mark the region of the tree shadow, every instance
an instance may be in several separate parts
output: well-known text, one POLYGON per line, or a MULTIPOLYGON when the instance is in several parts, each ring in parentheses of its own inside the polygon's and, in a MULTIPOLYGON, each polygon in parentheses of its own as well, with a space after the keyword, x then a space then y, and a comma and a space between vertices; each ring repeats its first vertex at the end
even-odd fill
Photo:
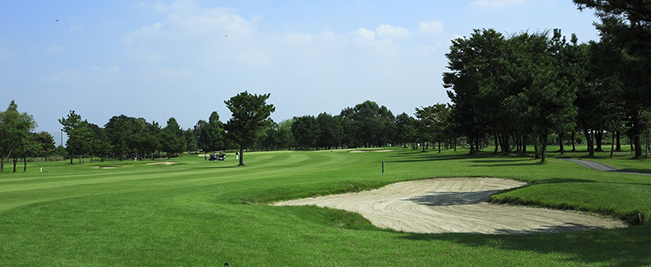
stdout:
POLYGON ((505 190, 488 190, 486 191, 464 192, 428 192, 427 195, 415 197, 406 199, 420 205, 433 206, 443 206, 462 205, 475 204, 488 201, 491 195, 505 190))
POLYGON ((489 162, 486 164, 474 164, 469 166, 474 167, 515 167, 532 166, 536 166, 542 164, 539 162, 515 162, 511 163, 495 164, 489 162))
POLYGON ((403 163, 414 162, 433 161, 437 161, 441 160, 445 161, 450 160, 455 160, 468 159, 469 156, 455 155, 441 155, 431 154, 427 154, 415 155, 393 155, 392 158, 395 158, 387 162, 403 163))
POLYGON ((389 162, 410 162, 433 161, 441 161, 456 160, 473 159, 499 157, 499 155, 491 154, 487 153, 465 154, 456 154, 452 155, 446 154, 431 153, 427 152, 423 153, 417 153, 413 153, 405 154, 395 154, 391 156, 396 160, 392 160, 389 162))
POLYGON ((647 175, 651 175, 651 170, 649 169, 620 169, 612 172, 627 173, 632 174, 647 175))
POLYGON ((227 169, 236 168, 239 166, 207 166, 203 165, 205 166, 197 166, 192 168, 201 169, 227 169))
POLYGON ((500 250, 530 252, 551 255, 561 255, 559 264, 597 264, 611 266, 648 266, 651 262, 651 226, 647 225, 632 227, 624 229, 606 230, 600 230, 580 225, 566 225, 543 228, 527 231, 516 232, 504 230, 498 235, 464 234, 409 234, 399 237, 405 239, 417 241, 448 241, 472 247, 494 248, 500 250), (575 230, 575 229, 584 231, 560 233, 539 233, 550 231, 575 230))
POLYGON ((549 178, 551 179, 546 179, 536 180, 535 183, 538 184, 542 184, 561 183, 596 183, 596 181, 592 180, 579 179, 565 178, 549 178))

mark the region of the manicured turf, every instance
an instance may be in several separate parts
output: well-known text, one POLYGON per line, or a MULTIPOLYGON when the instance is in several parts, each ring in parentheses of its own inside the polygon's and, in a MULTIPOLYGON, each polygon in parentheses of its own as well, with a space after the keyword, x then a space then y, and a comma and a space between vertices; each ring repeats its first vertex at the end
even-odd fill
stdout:
MULTIPOLYGON (((227 262, 232 266, 555 266, 563 265, 634 266, 651 265, 651 228, 648 223, 624 229, 552 234, 501 236, 466 234, 450 234, 436 235, 401 233, 378 229, 356 214, 313 207, 276 207, 265 205, 272 201, 369 189, 397 181, 438 177, 501 177, 529 181, 533 185, 493 196, 495 202, 513 202, 594 211, 635 222, 637 213, 646 221, 651 217, 651 176, 601 172, 587 169, 574 163, 550 158, 546 165, 527 157, 497 156, 485 152, 468 158, 467 151, 437 153, 399 150, 383 153, 349 153, 345 150, 300 152, 295 151, 246 153, 246 167, 238 167, 232 155, 224 162, 208 162, 203 157, 189 156, 172 159, 177 165, 144 165, 153 161, 118 161, 70 166, 67 162, 44 163, 46 173, 39 173, 36 165, 30 165, 27 173, 0 173, 0 266, 222 266, 227 262), (385 162, 386 174, 381 173, 381 161, 385 162)), ((648 160, 632 160, 624 153, 610 160, 600 154, 599 160, 607 164, 642 170, 651 170, 648 160)), ((567 156, 581 157, 586 153, 576 153, 567 156)))

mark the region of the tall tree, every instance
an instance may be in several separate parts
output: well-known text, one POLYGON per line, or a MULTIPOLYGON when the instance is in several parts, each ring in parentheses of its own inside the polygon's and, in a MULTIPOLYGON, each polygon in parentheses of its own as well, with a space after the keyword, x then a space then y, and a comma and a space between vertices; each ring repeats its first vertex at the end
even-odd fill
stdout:
POLYGON ((93 138, 93 134, 87 121, 82 119, 81 115, 76 114, 74 110, 71 110, 66 118, 62 118, 58 120, 63 127, 63 131, 68 135, 68 139, 66 143, 66 149, 67 149, 71 159, 70 164, 73 164, 73 159, 75 155, 79 155, 79 163, 81 163, 81 158, 84 153, 90 152, 91 142, 93 138))
POLYGON ((540 156, 541 162, 545 162, 548 137, 553 133, 566 132, 574 128, 577 110, 573 103, 576 98, 576 91, 577 85, 573 83, 578 80, 571 71, 574 66, 572 61, 568 58, 566 52, 568 45, 560 30, 554 30, 552 38, 548 38, 546 33, 533 34, 528 36, 528 42, 522 44, 523 52, 532 55, 524 64, 524 68, 532 75, 533 79, 530 87, 524 89, 524 95, 527 100, 529 117, 533 126, 531 130, 538 135, 540 142, 540 156))
POLYGON ((214 151, 222 149, 224 146, 224 129, 223 124, 220 120, 220 118, 217 112, 213 111, 210 115, 205 129, 207 133, 208 139, 203 141, 208 143, 207 147, 209 151, 214 151))
POLYGON ((294 138, 292 134, 291 129, 293 121, 291 120, 285 120, 278 123, 278 136, 279 146, 284 148, 289 149, 294 146, 295 142, 294 138))
POLYGON ((396 134, 395 139, 398 144, 403 144, 405 149, 409 143, 415 144, 417 137, 417 125, 418 121, 414 118, 403 112, 396 117, 396 134))
POLYGON ((297 145, 305 150, 316 147, 317 141, 319 134, 319 129, 316 123, 316 119, 314 116, 306 115, 307 116, 295 117, 293 118, 292 129, 292 133, 296 141, 297 145))
POLYGON ((47 162, 50 153, 54 152, 55 148, 55 144, 54 137, 49 133, 45 131, 42 131, 38 133, 34 133, 33 138, 34 142, 38 143, 38 147, 39 149, 37 151, 33 151, 35 155, 39 156, 44 157, 47 162))
POLYGON ((630 127, 628 133, 634 144, 636 158, 642 156, 642 136, 645 123, 643 114, 651 108, 651 57, 651 3, 646 0, 627 1, 623 0, 611 0, 607 1, 597 0, 573 0, 580 10, 591 8, 596 9, 596 15, 601 18, 601 23, 596 25, 600 33, 602 43, 609 46, 617 55, 616 60, 611 65, 612 69, 611 73, 619 80, 621 86, 619 90, 621 99, 624 103, 626 118, 630 127))
POLYGON ((199 149, 196 137, 195 138, 193 129, 189 128, 184 131, 184 134, 186 142, 186 148, 188 152, 191 152, 196 151, 199 149))
POLYGON ((125 115, 118 116, 114 116, 106 123, 104 127, 112 148, 114 155, 118 157, 120 161, 124 159, 125 156, 132 152, 132 148, 130 145, 134 138, 134 134, 136 131, 136 119, 125 115))
POLYGON ((173 117, 168 120, 165 128, 163 128, 161 133, 162 137, 162 142, 161 140, 163 150, 167 152, 168 159, 173 155, 184 152, 186 143, 185 142, 184 132, 183 131, 175 119, 173 117))
POLYGON ((393 139, 393 134, 395 131, 395 116, 384 106, 380 106, 375 102, 368 100, 359 104, 352 108, 345 108, 340 114, 344 130, 344 140, 348 146, 358 147, 385 146, 389 144, 393 139))
MULTIPOLYGON (((510 114, 505 111, 501 100, 506 97, 507 83, 501 83, 505 79, 501 76, 507 71, 505 64, 509 61, 504 58, 507 49, 504 37, 493 29, 486 30, 474 30, 470 37, 457 38, 451 42, 450 51, 447 55, 449 72, 443 73, 444 88, 451 89, 447 91, 452 103, 452 117, 461 134, 467 136, 470 144, 470 154, 479 150, 479 140, 484 138, 487 133, 501 130, 503 137, 508 138, 504 133, 510 131, 510 125, 507 118, 510 114), (506 117, 500 117, 499 114, 506 115, 506 117)), ((508 145, 508 139, 501 143, 508 145)), ((503 152, 509 151, 504 146, 503 152)))
POLYGON ((266 103, 271 94, 251 94, 245 91, 224 102, 232 113, 232 117, 227 122, 224 127, 228 135, 239 148, 239 166, 244 166, 243 155, 244 149, 254 144, 264 127, 271 123, 270 116, 275 110, 275 106, 266 103))
POLYGON ((334 117, 329 114, 324 112, 319 114, 316 118, 316 122, 318 130, 318 135, 316 145, 323 148, 329 149, 332 147, 338 147, 341 143, 343 135, 343 126, 339 117, 334 117))
POLYGON ((438 152, 441 153, 441 142, 447 138, 450 127, 450 110, 447 104, 436 104, 426 107, 416 108, 416 115, 419 120, 420 124, 421 135, 427 138, 427 141, 433 141, 438 143, 438 152))
MULTIPOLYGON (((36 123, 31 115, 19 112, 17 104, 12 100, 5 112, 0 112, 0 153, 0 158, 0 171, 4 171, 4 163, 11 156, 13 156, 13 172, 16 172, 16 166, 19 156, 22 156, 25 162, 26 146, 29 140, 30 132, 36 127, 36 123)), ((26 161, 25 163, 25 171, 26 169, 26 161)))
POLYGON ((104 129, 97 125, 89 122, 89 127, 93 135, 90 145, 91 164, 93 161, 93 155, 96 155, 100 157, 100 161, 104 161, 104 160, 108 155, 111 151, 110 145, 105 129, 104 129))

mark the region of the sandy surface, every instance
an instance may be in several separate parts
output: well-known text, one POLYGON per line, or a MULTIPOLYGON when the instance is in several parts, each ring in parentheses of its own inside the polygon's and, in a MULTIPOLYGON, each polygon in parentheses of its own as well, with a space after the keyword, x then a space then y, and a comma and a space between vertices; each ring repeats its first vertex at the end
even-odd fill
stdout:
POLYGON ((147 165, 173 165, 177 163, 175 162, 156 162, 154 163, 148 163, 144 165, 147 165))
POLYGON ((273 205, 313 205, 334 208, 359 213, 378 227, 413 233, 447 233, 522 234, 548 232, 559 232, 626 227, 621 221, 574 211, 566 211, 487 203, 490 195, 503 190, 524 186, 527 184, 514 180, 490 178, 445 178, 395 183, 376 190, 279 202, 273 205))
POLYGON ((117 167, 113 166, 106 166, 102 167, 98 166, 93 166, 93 168, 98 169, 114 169, 117 167))
POLYGON ((381 153, 386 152, 390 152, 393 150, 352 150, 348 152, 351 153, 361 153, 374 152, 379 153, 377 152, 381 153))

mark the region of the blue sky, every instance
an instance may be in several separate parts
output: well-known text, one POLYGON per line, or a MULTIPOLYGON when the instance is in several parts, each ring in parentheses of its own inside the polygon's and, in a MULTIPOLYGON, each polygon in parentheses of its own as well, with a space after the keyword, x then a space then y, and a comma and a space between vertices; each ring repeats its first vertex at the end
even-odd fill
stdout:
POLYGON ((304 1, 236 0, 214 1, 191 0, 169 1, 63 1, 0 0, 0 108, 4 110, 11 100, 16 100, 20 111, 34 115, 41 131, 58 132, 61 127, 57 120, 73 110, 92 123, 103 125, 113 116, 123 114, 165 124, 170 117, 175 117, 184 129, 191 127, 200 119, 206 120, 212 111, 217 111, 224 122, 231 116, 223 102, 240 92, 271 93, 270 103, 277 106, 272 118, 277 121, 324 112, 336 115, 344 108, 369 100, 385 106, 396 115, 405 112, 412 115, 416 107, 449 102, 441 80, 447 62, 445 57, 452 39, 470 35, 473 29, 492 28, 507 35, 524 31, 534 32, 559 28, 567 35, 576 32, 581 42, 598 39, 597 33, 592 24, 595 18, 591 9, 580 13, 570 0, 382 1, 304 1))

